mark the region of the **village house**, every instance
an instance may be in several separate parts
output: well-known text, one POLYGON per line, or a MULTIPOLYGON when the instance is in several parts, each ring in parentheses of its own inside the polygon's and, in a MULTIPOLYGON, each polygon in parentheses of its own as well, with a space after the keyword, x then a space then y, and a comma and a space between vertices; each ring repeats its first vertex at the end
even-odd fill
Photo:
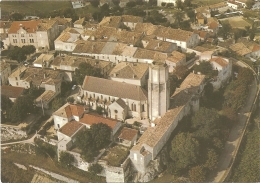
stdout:
POLYGON ((218 71, 218 74, 216 78, 211 82, 215 90, 218 89, 223 86, 225 82, 227 82, 228 78, 229 80, 232 74, 232 64, 231 60, 225 58, 219 57, 214 57, 209 60, 209 61, 211 64, 213 69, 218 71))
POLYGON ((132 30, 135 28, 137 23, 143 23, 143 17, 136 16, 130 15, 123 15, 120 17, 122 17, 121 21, 122 21, 124 25, 128 27, 132 30))
POLYGON ((232 51, 241 56, 248 57, 250 57, 252 52, 251 50, 246 47, 247 46, 242 43, 236 43, 234 44, 233 44, 230 46, 229 47, 232 51))
POLYGON ((58 22, 59 32, 60 33, 68 27, 71 27, 72 25, 72 19, 71 18, 67 18, 63 17, 65 18, 58 17, 54 17, 56 18, 52 18, 52 19, 57 21, 58 22))
POLYGON ((9 84, 8 83, 8 78, 11 74, 11 65, 5 62, 6 61, 1 61, 1 71, 0 75, 1 79, 1 85, 9 84))
POLYGON ((10 86, 5 85, 1 86, 1 95, 8 97, 12 102, 15 102, 16 99, 21 96, 24 92, 24 88, 20 87, 10 86))
POLYGON ((204 17, 209 18, 211 17, 211 9, 207 6, 202 6, 204 7, 200 7, 195 9, 195 13, 201 13, 204 17))
POLYGON ((81 31, 79 30, 83 31, 85 23, 85 18, 84 17, 82 18, 78 17, 80 18, 73 23, 74 28, 78 31, 81 31))
POLYGON ((125 146, 130 147, 133 145, 135 145, 137 140, 138 134, 138 130, 125 127, 121 130, 119 137, 118 135, 119 143, 125 146))
POLYGON ((173 51, 178 49, 177 44, 175 43, 168 42, 160 40, 155 39, 155 36, 145 36, 142 40, 142 44, 145 49, 151 50, 158 51, 166 53, 170 53, 173 52, 173 51))
MULTIPOLYGON (((87 105, 94 110, 99 106, 103 108, 104 110, 108 112, 108 116, 112 117, 111 112, 113 106, 109 106, 120 98, 124 101, 125 105, 127 105, 128 109, 127 111, 121 109, 125 109, 121 107, 117 111, 123 111, 124 113, 119 115, 124 116, 130 116, 134 118, 143 119, 148 119, 148 112, 147 93, 144 89, 139 86, 106 79, 93 77, 91 76, 86 76, 82 86, 82 89, 84 93, 84 97, 83 100, 85 100, 87 105)), ((117 115, 115 115, 115 119, 117 119, 117 115)), ((118 113, 116 111, 115 111, 113 112, 118 113)))
POLYGON ((197 13, 196 14, 196 19, 198 24, 200 25, 204 25, 206 21, 206 17, 200 12, 199 12, 197 13))
POLYGON ((80 33, 76 30, 73 28, 68 27, 68 28, 65 29, 58 38, 54 41, 55 49, 55 50, 62 51, 66 51, 70 52, 74 50, 77 44, 80 39, 80 33))
POLYGON ((208 18, 207 23, 204 27, 203 25, 203 30, 207 31, 211 33, 213 33, 213 35, 216 35, 218 32, 219 28, 219 24, 217 20, 213 18, 208 18))
POLYGON ((179 29, 175 29, 167 27, 159 26, 159 27, 154 33, 154 34, 157 38, 157 39, 169 42, 176 43, 178 47, 179 47, 185 51, 187 48, 191 48, 196 46, 198 45, 200 41, 199 39, 199 35, 192 32, 179 29))
POLYGON ((102 123, 108 125, 111 129, 112 130, 111 134, 111 138, 115 135, 121 126, 121 123, 116 120, 98 115, 90 113, 89 112, 88 108, 85 106, 66 103, 65 105, 64 105, 59 109, 53 113, 54 123, 54 128, 57 132, 58 140, 58 152, 61 151, 65 151, 70 150, 72 146, 76 140, 76 134, 81 131, 88 129, 94 124, 102 123))
POLYGON ((91 57, 87 57, 73 56, 66 55, 64 56, 59 56, 55 57, 55 58, 51 65, 51 68, 55 69, 59 69, 65 71, 74 71, 79 68, 79 65, 84 62, 89 64, 94 67, 98 68, 101 70, 101 74, 105 76, 106 77, 111 69, 113 65, 111 62, 101 61, 103 60, 92 59, 91 57))
POLYGON ((43 19, 45 20, 41 20, 19 21, 14 21, 11 26, 8 32, 8 36, 10 44, 10 45, 17 46, 21 47, 25 45, 32 45, 36 47, 36 49, 53 49, 54 47, 54 41, 57 37, 59 34, 59 30, 58 23, 56 20, 50 19, 43 19))
POLYGON ((134 30, 136 32, 143 33, 147 36, 154 35, 154 32, 157 30, 159 26, 158 25, 154 25, 151 23, 137 23, 134 30))
POLYGON ((139 86, 143 86, 147 85, 148 71, 148 64, 142 63, 135 63, 121 62, 115 66, 111 71, 108 78, 114 81, 124 82, 130 84, 138 85, 139 86))
POLYGON ((169 68, 169 72, 173 72, 175 67, 178 66, 182 65, 186 65, 186 55, 177 51, 173 51, 170 56, 168 56, 165 63, 167 64, 169 68))
POLYGON ((155 160, 158 154, 161 150, 168 140, 172 132, 176 127, 181 119, 192 111, 198 110, 199 106, 199 97, 203 91, 205 75, 198 75, 191 72, 185 79, 180 86, 180 88, 177 88, 175 92, 172 97, 172 102, 171 106, 167 112, 159 118, 154 119, 151 127, 150 127, 145 131, 136 144, 130 151, 130 158, 133 164, 137 171, 144 175, 147 171, 147 167, 150 161, 155 160))
POLYGON ((256 59, 260 57, 260 45, 253 41, 249 41, 248 39, 244 38, 239 38, 237 41, 237 43, 241 43, 245 45, 250 51, 251 49, 251 54, 250 56, 256 59))
POLYGON ((231 9, 237 10, 243 7, 243 4, 239 3, 238 1, 232 0, 228 0, 227 2, 227 6, 233 8, 231 9))
POLYGON ((200 39, 200 42, 205 42, 209 37, 210 36, 208 32, 206 31, 198 30, 194 30, 194 33, 198 34, 200 39))
POLYGON ((33 62, 33 66, 35 67, 44 68, 49 68, 50 66, 50 65, 54 59, 54 55, 50 54, 41 54, 40 56, 36 58, 37 59, 33 62))
POLYGON ((119 16, 111 16, 109 17, 104 17, 99 24, 99 27, 109 27, 118 28, 120 27, 122 23, 121 21, 121 17, 119 16))

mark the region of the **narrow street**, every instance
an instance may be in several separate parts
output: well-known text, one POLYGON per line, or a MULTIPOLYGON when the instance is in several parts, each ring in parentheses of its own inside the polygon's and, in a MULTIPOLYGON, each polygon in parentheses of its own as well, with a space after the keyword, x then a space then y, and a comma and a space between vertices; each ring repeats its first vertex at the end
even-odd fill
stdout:
POLYGON ((242 132, 247 121, 250 110, 255 98, 255 96, 257 92, 257 81, 255 80, 251 85, 247 101, 244 107, 240 110, 238 118, 239 119, 236 125, 234 125, 230 132, 229 137, 220 156, 219 161, 217 168, 209 177, 208 181, 213 182, 219 182, 223 181, 223 177, 230 166, 233 160, 233 157, 237 147, 239 144, 240 138, 242 138, 242 132))

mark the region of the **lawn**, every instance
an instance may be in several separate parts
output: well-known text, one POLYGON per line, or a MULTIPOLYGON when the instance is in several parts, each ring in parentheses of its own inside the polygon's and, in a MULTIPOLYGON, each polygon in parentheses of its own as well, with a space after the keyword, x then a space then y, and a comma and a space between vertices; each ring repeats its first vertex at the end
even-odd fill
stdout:
POLYGON ((210 5, 218 3, 223 2, 223 0, 193 0, 192 3, 192 4, 196 4, 201 6, 206 5, 210 5))
POLYGON ((129 151, 128 148, 125 147, 120 145, 117 145, 109 149, 105 156, 101 159, 108 161, 109 165, 114 166, 120 166, 122 162, 123 163, 127 156, 129 151))
POLYGON ((2 1, 1 4, 2 17, 3 15, 7 15, 13 11, 22 13, 28 15, 39 15, 46 16, 52 11, 60 9, 68 8, 72 7, 71 2, 69 1, 7 1, 2 1))
POLYGON ((234 30, 234 28, 245 29, 246 26, 250 26, 251 28, 251 24, 244 20, 243 17, 231 17, 233 18, 228 18, 224 20, 225 22, 227 19, 234 30))
POLYGON ((45 158, 41 156, 32 155, 28 154, 12 152, 7 152, 9 153, 2 153, 0 158, 10 160, 13 162, 16 162, 25 166, 32 165, 42 168, 67 177, 82 182, 101 182, 99 183, 105 182, 105 179, 81 170, 74 168, 70 169, 66 169, 60 166, 49 158, 45 158))

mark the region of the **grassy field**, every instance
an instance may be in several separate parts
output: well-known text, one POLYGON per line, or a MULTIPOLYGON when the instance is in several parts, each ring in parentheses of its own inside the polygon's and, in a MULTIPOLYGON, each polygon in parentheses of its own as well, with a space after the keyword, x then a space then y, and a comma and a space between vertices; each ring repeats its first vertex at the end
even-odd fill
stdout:
POLYGON ((221 21, 228 21, 232 27, 233 28, 245 29, 246 26, 250 26, 251 28, 251 24, 245 20, 244 19, 243 17, 233 17, 229 18, 226 18, 221 21))
POLYGON ((71 2, 69 1, 12 1, 6 2, 8 1, 3 2, 3 0, 0 4, 1 4, 1 10, 2 16, 8 15, 10 13, 14 11, 15 12, 24 13, 22 14, 31 15, 38 15, 36 16, 43 15, 47 15, 52 11, 65 8, 69 8, 72 7, 71 2))
POLYGON ((193 0, 192 3, 193 4, 202 5, 200 6, 206 5, 210 5, 222 2, 225 2, 222 0, 193 0))
POLYGON ((59 166, 49 158, 45 158, 41 156, 37 156, 28 154, 24 154, 13 152, 9 152, 7 153, 2 153, 1 158, 3 159, 10 160, 13 162, 15 162, 26 166, 31 165, 37 166, 45 169, 62 175, 72 179, 77 180, 81 182, 101 182, 99 183, 105 182, 105 179, 81 170, 75 168, 73 169, 66 169, 59 166))

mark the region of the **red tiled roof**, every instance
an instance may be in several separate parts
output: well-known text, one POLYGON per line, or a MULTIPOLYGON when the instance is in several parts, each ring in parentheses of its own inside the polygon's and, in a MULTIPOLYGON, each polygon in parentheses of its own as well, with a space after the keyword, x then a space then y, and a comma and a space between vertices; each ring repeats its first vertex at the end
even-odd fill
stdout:
POLYGON ((83 114, 84 112, 84 106, 76 105, 69 105, 65 107, 65 111, 67 115, 68 119, 69 118, 72 116, 79 116, 83 114))
POLYGON ((252 50, 253 52, 258 51, 260 50, 260 45, 256 44, 255 44, 252 50))
POLYGON ((60 132, 70 137, 74 134, 75 134, 76 131, 80 129, 80 128, 84 125, 76 121, 72 121, 67 123, 63 126, 61 126, 63 127, 59 129, 60 132))
POLYGON ((1 94, 10 98, 17 98, 23 93, 24 89, 23 87, 8 86, 4 85, 2 86, 1 87, 1 94))
POLYGON ((221 57, 218 57, 210 59, 210 62, 215 62, 221 66, 224 67, 229 64, 228 63, 228 62, 222 58, 221 57))
POLYGON ((27 32, 28 33, 35 33, 37 29, 38 24, 42 21, 40 20, 33 20, 29 21, 14 21, 11 26, 8 32, 10 34, 16 34, 19 29, 20 29, 20 25, 22 25, 22 26, 27 32))
POLYGON ((138 131, 138 130, 133 129, 124 127, 121 131, 121 133, 119 137, 117 138, 124 139, 129 141, 133 141, 131 140, 137 135, 138 131))
POLYGON ((91 126, 91 125, 101 123, 107 124, 111 129, 115 129, 114 128, 116 125, 118 121, 114 119, 110 118, 106 118, 102 116, 94 114, 84 114, 84 115, 80 120, 81 123, 87 124, 91 126))

